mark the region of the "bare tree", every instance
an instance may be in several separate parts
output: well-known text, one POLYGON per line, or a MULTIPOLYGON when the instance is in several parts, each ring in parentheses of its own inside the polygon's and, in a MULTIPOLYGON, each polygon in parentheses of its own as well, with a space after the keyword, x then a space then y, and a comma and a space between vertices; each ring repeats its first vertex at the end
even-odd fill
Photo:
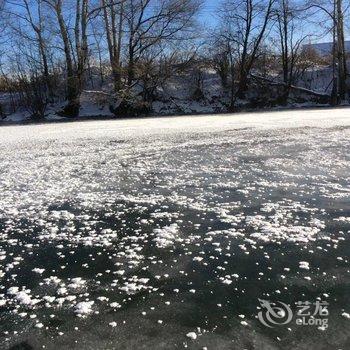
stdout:
POLYGON ((135 81, 135 66, 137 63, 149 49, 166 40, 170 42, 180 38, 186 39, 182 35, 186 30, 190 29, 201 2, 197 0, 160 0, 156 1, 148 0, 128 0, 125 5, 125 16, 128 34, 127 52, 127 84, 130 89, 135 81))
POLYGON ((121 54, 122 40, 123 30, 124 12, 125 0, 121 0, 117 2, 112 0, 101 0, 106 35, 107 39, 110 63, 112 70, 113 77, 114 83, 114 89, 117 94, 121 88, 121 54))
POLYGON ((228 80, 230 72, 230 42, 224 39, 226 38, 219 35, 215 37, 215 39, 211 46, 213 50, 214 54, 212 56, 212 60, 214 67, 219 75, 221 80, 222 86, 227 89, 228 85, 228 80))
POLYGON ((346 81, 347 77, 347 73, 346 56, 345 50, 344 27, 344 20, 343 7, 342 0, 335 0, 336 6, 335 14, 336 24, 335 22, 336 30, 336 46, 338 65, 339 89, 339 96, 341 100, 345 100, 348 96, 347 86, 346 81))
POLYGON ((333 62, 333 79, 332 100, 334 104, 338 103, 341 101, 348 99, 349 91, 347 84, 347 70, 344 31, 344 9, 342 0, 309 0, 306 5, 301 7, 301 11, 312 9, 317 9, 316 14, 321 15, 318 13, 322 12, 331 23, 330 29, 333 39, 333 50, 332 54, 333 62))
POLYGON ((104 50, 103 43, 105 39, 105 31, 103 27, 101 31, 98 24, 100 23, 95 23, 95 21, 93 21, 92 23, 91 21, 91 26, 92 34, 95 46, 94 50, 97 56, 96 60, 97 60, 99 65, 99 69, 100 87, 102 88, 105 82, 105 70, 106 65, 104 64, 103 53, 104 55, 104 50))
POLYGON ((302 25, 301 19, 297 17, 298 12, 297 9, 291 0, 279 0, 276 4, 277 29, 281 63, 282 67, 282 74, 284 85, 284 90, 282 96, 282 102, 286 104, 290 93, 291 85, 294 84, 298 74, 298 61, 300 57, 302 46, 302 44, 308 35, 303 35, 298 30, 302 25))
POLYGON ((7 36, 11 43, 13 51, 8 53, 9 61, 6 66, 9 67, 12 62, 16 62, 16 68, 12 73, 13 76, 17 76, 18 84, 21 90, 22 101, 33 117, 43 119, 48 102, 53 102, 54 96, 49 64, 48 53, 49 55, 47 32, 44 23, 43 0, 20 0, 13 2, 9 0, 5 0, 6 7, 4 11, 7 17, 8 29, 7 36), (29 86, 32 90, 30 93, 29 86))
POLYGON ((74 32, 75 37, 77 68, 78 91, 80 92, 82 90, 84 82, 84 74, 86 69, 88 57, 88 41, 87 34, 88 12, 88 0, 76 0, 76 16, 74 32))
POLYGON ((84 82, 84 75, 86 68, 88 56, 88 49, 87 28, 89 12, 88 8, 89 0, 76 0, 75 11, 74 36, 75 46, 75 51, 73 50, 73 46, 71 43, 70 31, 64 15, 63 2, 62 0, 43 0, 48 4, 55 14, 59 28, 60 36, 62 40, 65 57, 67 76, 67 96, 68 104, 63 111, 63 114, 69 116, 74 116, 78 115, 80 106, 80 95, 84 82))
POLYGON ((184 61, 178 58, 188 49, 189 56, 194 58, 191 62, 191 71, 193 75, 198 99, 202 98, 208 62, 215 68, 221 80, 225 96, 229 94, 231 108, 235 108, 240 99, 252 98, 250 86, 261 93, 263 84, 258 82, 261 77, 284 88, 278 90, 285 104, 292 90, 307 67, 306 58, 302 58, 302 48, 304 40, 313 29, 307 28, 306 36, 300 29, 304 22, 318 21, 321 13, 326 14, 327 34, 333 33, 333 96, 337 102, 346 99, 348 92, 346 58, 344 39, 344 0, 306 0, 301 3, 297 0, 223 0, 219 11, 221 22, 210 36, 202 31, 202 38, 198 37, 197 22, 202 0, 0 0, 0 11, 7 14, 0 19, 1 67, 2 81, 8 91, 16 91, 33 115, 42 116, 49 102, 68 101, 60 114, 73 117, 79 115, 81 94, 100 92, 115 112, 121 104, 126 114, 139 104, 142 110, 151 109, 153 101, 167 95, 166 81, 176 73, 184 61), (210 51, 203 56, 197 54, 197 48, 211 41, 210 51), (272 81, 272 72, 284 81, 280 82, 272 81), (305 19, 301 13, 307 11, 309 18, 305 19), (90 87, 103 91, 91 91, 90 87), (96 76, 100 83, 96 84, 96 76))
POLYGON ((273 5, 276 0, 226 0, 220 12, 221 17, 225 26, 226 36, 229 40, 235 43, 237 47, 239 56, 238 65, 238 83, 236 95, 240 98, 244 98, 247 88, 248 78, 249 74, 258 55, 260 46, 268 28, 269 22, 273 13, 273 5))
POLYGON ((230 85, 230 108, 233 109, 235 104, 236 96, 236 87, 235 82, 236 74, 236 70, 239 60, 239 47, 235 39, 236 32, 231 32, 230 27, 224 26, 221 30, 214 34, 212 46, 214 54, 212 58, 213 64, 221 79, 222 84, 225 89, 230 85))
POLYGON ((19 26, 25 25, 29 25, 29 28, 34 32, 34 39, 30 38, 28 33, 13 27, 12 28, 16 30, 16 34, 21 36, 25 40, 29 39, 34 41, 35 45, 38 49, 38 55, 41 59, 42 69, 42 73, 47 86, 46 87, 48 91, 48 95, 51 101, 53 100, 53 88, 51 83, 48 59, 47 44, 45 37, 44 29, 43 0, 21 0, 14 2, 7 0, 7 1, 11 6, 11 10, 6 10, 7 14, 15 17, 19 26))
MULTIPOLYGON (((4 0, 0 0, 0 39, 0 66, 1 68, 3 51, 1 50, 3 43, 1 37, 2 39, 2 33, 4 30, 4 26, 3 15, 5 3, 4 0)), ((0 102, 0 116, 1 120, 4 116, 5 118, 5 114, 2 106, 0 102)), ((0 76, 1 78, 1 82, 3 79, 3 77, 0 76)), ((2 87, 2 83, 0 86, 0 90, 2 87)))

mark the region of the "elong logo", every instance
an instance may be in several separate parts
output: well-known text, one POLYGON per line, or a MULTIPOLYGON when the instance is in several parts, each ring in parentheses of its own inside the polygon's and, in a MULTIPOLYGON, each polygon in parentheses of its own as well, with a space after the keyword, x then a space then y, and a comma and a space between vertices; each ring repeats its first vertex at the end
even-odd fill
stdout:
MULTIPOLYGON (((328 308, 329 304, 326 302, 317 300, 317 301, 313 303, 308 301, 298 301, 296 304, 297 310, 295 313, 295 324, 298 326, 318 326, 318 329, 323 330, 328 329, 328 320, 329 312, 328 308)), ((271 328, 289 324, 293 319, 294 314, 290 306, 280 301, 274 302, 275 303, 262 299, 258 299, 262 308, 262 309, 258 314, 259 321, 265 326, 271 328)))

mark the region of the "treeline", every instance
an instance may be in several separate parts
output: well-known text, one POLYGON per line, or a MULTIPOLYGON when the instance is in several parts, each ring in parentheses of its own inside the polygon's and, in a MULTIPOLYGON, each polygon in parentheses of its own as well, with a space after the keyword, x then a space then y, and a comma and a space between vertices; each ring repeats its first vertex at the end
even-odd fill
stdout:
MULTIPOLYGON (((156 98, 157 90, 171 77, 191 66, 194 75, 203 67, 212 67, 219 74, 223 87, 230 96, 230 108, 234 108, 238 100, 244 99, 252 77, 278 80, 281 84, 281 103, 287 103, 293 85, 297 83, 308 68, 320 64, 332 65, 332 85, 331 102, 336 104, 348 99, 346 54, 344 36, 344 18, 347 14, 341 0, 222 0, 215 11, 207 16, 216 18, 216 26, 208 30, 199 20, 203 4, 203 0, 76 0, 72 1, 56 0, 0 0, 0 91, 12 94, 14 109, 18 100, 30 111, 33 117, 42 118, 50 103, 65 102, 60 114, 70 117, 78 116, 80 105, 80 96, 85 89, 104 90, 111 96, 111 107, 116 114, 133 110, 147 111, 156 98), (320 57, 307 43, 331 37, 333 44, 328 56, 320 57)), ((200 95, 201 77, 194 77, 200 95)))

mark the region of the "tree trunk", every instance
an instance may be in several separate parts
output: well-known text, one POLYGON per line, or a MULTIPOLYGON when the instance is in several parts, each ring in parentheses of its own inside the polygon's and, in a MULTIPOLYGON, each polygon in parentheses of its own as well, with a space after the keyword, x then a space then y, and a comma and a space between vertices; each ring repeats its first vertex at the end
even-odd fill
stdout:
POLYGON ((336 13, 337 11, 336 18, 337 18, 336 22, 337 44, 337 50, 338 72, 338 91, 340 100, 343 101, 345 100, 347 93, 346 79, 347 73, 346 60, 345 49, 344 32, 343 15, 342 4, 342 0, 336 0, 336 13))
POLYGON ((121 47, 122 33, 124 2, 121 2, 120 6, 120 10, 118 28, 118 34, 117 31, 117 21, 116 6, 113 2, 107 3, 106 0, 100 0, 103 7, 103 14, 105 25, 107 40, 109 55, 113 78, 114 87, 115 93, 119 92, 121 88, 121 80, 120 57, 121 47))
POLYGON ((63 111, 63 115, 75 117, 79 114, 80 105, 79 98, 79 83, 75 73, 71 51, 70 47, 70 43, 67 29, 64 20, 62 12, 62 0, 58 0, 55 7, 57 18, 59 25, 60 29, 60 33, 63 41, 66 64, 67 74, 67 96, 68 104, 63 111))
POLYGON ((134 50, 132 36, 130 36, 129 43, 129 52, 128 69, 127 77, 128 87, 131 88, 135 75, 134 71, 135 67, 134 56, 134 50))
POLYGON ((122 34, 123 21, 124 11, 124 1, 122 1, 120 5, 119 23, 117 43, 115 61, 116 69, 116 73, 115 77, 116 83, 117 93, 121 88, 121 80, 122 76, 121 71, 121 64, 120 60, 121 54, 122 34))

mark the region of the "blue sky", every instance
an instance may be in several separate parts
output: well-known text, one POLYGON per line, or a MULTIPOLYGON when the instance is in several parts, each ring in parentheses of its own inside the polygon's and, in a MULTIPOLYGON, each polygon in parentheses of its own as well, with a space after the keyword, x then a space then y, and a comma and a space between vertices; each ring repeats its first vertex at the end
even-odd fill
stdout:
MULTIPOLYGON (((204 29, 210 29, 215 26, 218 22, 217 14, 217 10, 222 0, 203 0, 203 6, 199 18, 200 16, 200 22, 204 25, 204 29)), ((323 38, 319 38, 319 39, 315 41, 325 42, 323 41, 331 41, 331 36, 327 36, 323 38)), ((347 39, 348 37, 348 28, 345 22, 345 32, 347 39)))
MULTIPOLYGON (((204 0, 204 2, 202 10, 200 16, 200 22, 203 23, 205 28, 211 27, 215 26, 218 22, 217 14, 217 10, 222 0, 204 0)), ((311 41, 313 42, 328 42, 332 41, 332 39, 331 35, 325 35, 324 37, 320 38, 315 38, 311 41)), ((346 21, 345 23, 345 40, 349 40, 349 26, 348 28, 346 21)), ((321 34, 322 29, 318 27, 316 27, 314 23, 310 25, 317 31, 318 30, 319 30, 321 34)))
POLYGON ((205 0, 204 3, 203 8, 201 12, 201 22, 203 22, 206 24, 212 25, 216 23, 217 22, 216 15, 216 10, 221 1, 219 0, 205 0))

